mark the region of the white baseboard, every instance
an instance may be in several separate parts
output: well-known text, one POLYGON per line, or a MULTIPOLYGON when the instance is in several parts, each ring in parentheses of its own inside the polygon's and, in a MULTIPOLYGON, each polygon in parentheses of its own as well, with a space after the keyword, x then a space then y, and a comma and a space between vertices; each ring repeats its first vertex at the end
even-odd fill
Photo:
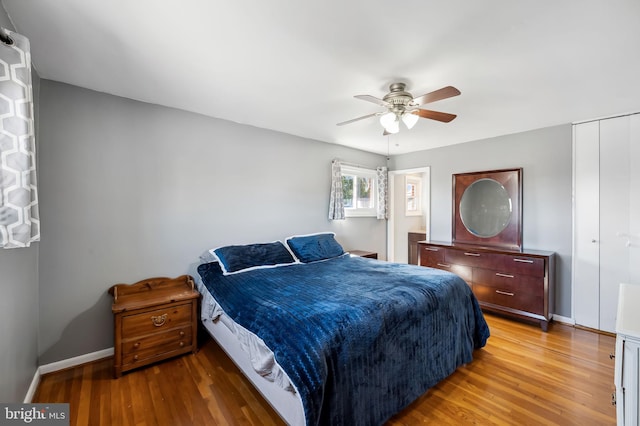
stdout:
POLYGON ((65 369, 111 356, 114 354, 114 347, 86 354, 63 360, 48 364, 42 365, 39 368, 40 374, 45 374, 65 369))
POLYGON ((23 402, 26 403, 31 403, 32 400, 38 386, 39 385, 41 376, 39 367, 37 368, 26 395, 23 402))
POLYGON ((553 314, 553 320, 558 322, 570 325, 575 325, 575 320, 572 318, 565 317, 555 314, 553 314))
POLYGON ((108 348, 103 350, 98 351, 55 362, 39 366, 36 370, 30 386, 24 400, 25 403, 30 403, 38 386, 42 375, 45 374, 77 366, 83 364, 95 361, 112 356, 114 353, 114 348, 108 348))

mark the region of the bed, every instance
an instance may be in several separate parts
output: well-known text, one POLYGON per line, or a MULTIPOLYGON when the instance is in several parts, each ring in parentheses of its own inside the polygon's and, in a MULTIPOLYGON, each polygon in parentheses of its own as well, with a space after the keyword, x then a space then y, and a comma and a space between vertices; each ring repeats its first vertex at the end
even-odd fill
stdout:
POLYGON ((484 346, 489 335, 489 330, 478 304, 468 285, 456 275, 436 269, 351 256, 342 249, 331 233, 291 237, 284 242, 222 247, 211 250, 213 258, 199 265, 196 280, 203 296, 201 319, 204 326, 287 423, 293 425, 377 425, 385 422, 459 367, 472 361, 474 350, 484 346))

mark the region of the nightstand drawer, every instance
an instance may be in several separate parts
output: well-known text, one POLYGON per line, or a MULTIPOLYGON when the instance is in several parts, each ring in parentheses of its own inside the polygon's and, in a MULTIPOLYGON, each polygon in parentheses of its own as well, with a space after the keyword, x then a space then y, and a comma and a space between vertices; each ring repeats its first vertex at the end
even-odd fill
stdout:
POLYGON ((124 316, 122 320, 122 329, 123 335, 128 337, 143 336, 148 334, 161 332, 163 330, 181 326, 190 325, 192 321, 192 307, 191 303, 186 303, 181 305, 144 312, 139 314, 124 316))
POLYGON ((166 353, 174 351, 179 351, 192 346, 193 342, 191 331, 191 327, 188 326, 183 328, 171 330, 163 333, 153 334, 147 337, 133 340, 123 343, 122 352, 122 356, 123 364, 125 365, 140 361, 166 353))

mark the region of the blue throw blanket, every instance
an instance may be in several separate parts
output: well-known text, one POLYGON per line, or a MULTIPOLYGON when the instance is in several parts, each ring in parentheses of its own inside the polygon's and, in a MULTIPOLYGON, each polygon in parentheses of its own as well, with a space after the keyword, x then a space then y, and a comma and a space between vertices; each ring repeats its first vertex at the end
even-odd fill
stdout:
POLYGON ((223 276, 217 263, 200 264, 198 271, 205 285, 227 314, 242 326, 259 336, 274 353, 276 360, 287 373, 301 396, 308 425, 380 425, 456 370, 458 366, 472 361, 473 350, 484 346, 489 335, 489 330, 476 300, 468 285, 459 277, 448 272, 419 266, 390 263, 346 255, 325 261, 249 271, 235 275, 223 276))

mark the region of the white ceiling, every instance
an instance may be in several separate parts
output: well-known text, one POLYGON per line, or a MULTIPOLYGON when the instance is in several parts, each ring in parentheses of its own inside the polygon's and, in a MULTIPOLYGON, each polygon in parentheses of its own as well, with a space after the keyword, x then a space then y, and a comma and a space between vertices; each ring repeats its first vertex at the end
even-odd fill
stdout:
POLYGON ((465 0, 328 0, 311 2, 296 0, 177 0, 1 0, 18 32, 30 38, 33 64, 41 77, 151 103, 174 107, 241 123, 384 154, 398 154, 550 126, 640 110, 640 0, 565 0, 561 1, 465 0), (338 128, 335 123, 382 110, 374 104, 353 98, 357 93, 383 97, 392 81, 407 82, 407 88, 415 97, 451 84, 463 94, 424 107, 459 115, 449 124, 423 119, 410 131, 405 129, 387 139, 375 117, 338 128))

